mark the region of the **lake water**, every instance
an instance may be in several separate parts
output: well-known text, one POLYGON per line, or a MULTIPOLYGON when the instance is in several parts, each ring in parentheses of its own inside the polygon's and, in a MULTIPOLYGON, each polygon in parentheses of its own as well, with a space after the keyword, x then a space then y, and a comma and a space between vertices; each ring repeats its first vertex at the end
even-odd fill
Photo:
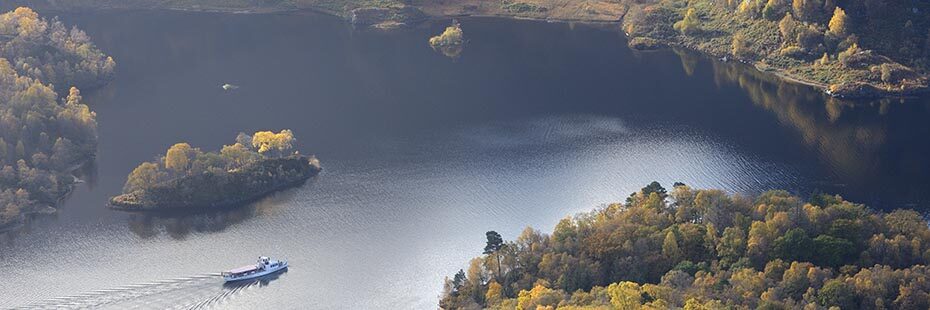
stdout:
POLYGON ((560 218, 618 200, 655 179, 668 186, 677 180, 696 187, 750 194, 779 187, 803 195, 818 189, 884 209, 899 207, 925 208, 930 200, 928 99, 846 103, 829 100, 812 88, 780 83, 739 65, 716 62, 684 52, 665 51, 641 53, 630 51, 615 25, 599 26, 490 19, 462 19, 469 46, 455 60, 429 49, 427 37, 440 32, 449 21, 428 23, 413 29, 384 32, 354 29, 338 18, 306 13, 247 15, 146 11, 108 11, 61 15, 62 20, 86 30, 118 63, 117 79, 107 87, 84 95, 98 115, 100 139, 97 163, 88 169, 86 179, 55 216, 36 217, 20 231, 0 236, 0 308, 31 305, 123 308, 214 307, 234 309, 435 309, 444 276, 452 274, 483 250, 485 231, 496 230, 511 240, 527 225, 549 232, 560 218), (236 210, 195 215, 162 217, 105 210, 106 198, 120 192, 128 172, 180 140, 211 151, 231 142, 239 131, 292 128, 303 152, 319 156, 325 172, 305 184, 236 210), (223 286, 216 272, 251 262, 260 255, 288 258, 292 269, 274 279, 235 287, 223 286), (241 86, 237 91, 222 91, 224 82, 241 86))

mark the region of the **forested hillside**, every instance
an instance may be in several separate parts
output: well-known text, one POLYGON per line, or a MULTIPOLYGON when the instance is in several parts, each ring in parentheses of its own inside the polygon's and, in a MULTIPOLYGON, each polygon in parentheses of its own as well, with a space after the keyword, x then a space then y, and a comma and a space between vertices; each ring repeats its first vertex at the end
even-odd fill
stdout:
POLYGON ((21 214, 43 210, 56 205, 59 199, 70 190, 74 180, 70 173, 75 167, 93 158, 96 150, 97 129, 96 116, 83 102, 79 89, 73 86, 94 87, 107 82, 113 74, 114 61, 95 48, 85 33, 75 28, 69 30, 57 20, 47 21, 28 8, 19 8, 14 11, 0 15, 0 229, 21 219, 21 214), (56 92, 56 88, 68 94, 62 97, 56 92))
POLYGON ((843 309, 926 309, 929 305, 930 277, 930 230, 925 219, 915 211, 898 210, 888 213, 878 212, 835 196, 816 194, 806 202, 783 191, 769 191, 754 199, 728 195, 718 190, 695 190, 679 183, 669 192, 656 182, 629 196, 627 201, 561 220, 550 235, 528 228, 513 241, 504 242, 497 232, 488 232, 484 255, 472 260, 469 267, 447 280, 440 304, 443 309, 675 309, 826 309, 834 306, 843 309))

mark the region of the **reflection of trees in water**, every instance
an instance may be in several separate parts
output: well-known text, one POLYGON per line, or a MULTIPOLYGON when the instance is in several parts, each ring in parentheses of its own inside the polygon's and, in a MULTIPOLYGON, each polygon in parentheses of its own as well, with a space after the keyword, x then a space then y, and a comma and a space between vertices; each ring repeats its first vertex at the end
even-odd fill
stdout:
POLYGON ((454 45, 438 47, 437 50, 441 52, 444 55, 456 61, 461 55, 464 49, 463 43, 458 45, 454 45))
POLYGON ((132 213, 129 217, 129 229, 141 238, 151 238, 164 233, 174 239, 183 239, 192 233, 207 233, 220 232, 231 226, 245 221, 251 218, 269 214, 281 204, 291 200, 299 188, 295 188, 277 193, 245 206, 200 212, 171 212, 149 213, 132 213))
POLYGON ((737 85, 747 94, 753 103, 774 114, 780 123, 795 129, 800 133, 804 143, 813 147, 839 179, 832 181, 844 184, 827 184, 828 187, 851 185, 860 187, 852 189, 863 193, 890 190, 894 192, 879 195, 907 203, 923 200, 925 195, 919 187, 927 185, 926 173, 930 168, 921 158, 926 152, 926 147, 909 140, 929 129, 916 121, 910 110, 926 115, 926 109, 920 109, 916 102, 903 102, 899 99, 884 99, 869 101, 846 101, 834 98, 806 86, 784 81, 771 74, 760 72, 744 64, 716 62, 712 64, 715 82, 718 86, 737 85), (891 183, 902 184, 897 187, 891 183))
MULTIPOLYGON (((753 103, 773 113, 781 123, 795 128, 800 133, 805 144, 815 147, 821 155, 844 179, 859 180, 875 172, 873 168, 881 162, 878 156, 880 149, 886 140, 886 125, 877 117, 879 113, 870 113, 862 110, 871 110, 875 103, 861 103, 854 104, 831 97, 802 85, 787 82, 771 75, 740 64, 713 62, 714 78, 718 85, 736 84, 745 91, 753 103), (848 120, 842 120, 844 113, 853 118, 855 114, 873 114, 848 120)), ((878 105, 886 106, 887 102, 878 105)))
POLYGON ((682 68, 685 74, 689 76, 693 76, 696 68, 701 56, 693 52, 689 52, 683 49, 679 48, 673 48, 672 50, 678 55, 680 59, 682 64, 682 68))

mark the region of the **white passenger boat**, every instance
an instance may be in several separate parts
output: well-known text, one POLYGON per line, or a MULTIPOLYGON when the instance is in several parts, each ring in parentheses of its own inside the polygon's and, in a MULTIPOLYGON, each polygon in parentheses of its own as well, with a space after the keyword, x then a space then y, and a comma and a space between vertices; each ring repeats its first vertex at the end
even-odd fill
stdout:
POLYGON ((262 256, 258 260, 257 264, 245 266, 230 270, 221 273, 227 283, 228 282, 252 279, 278 272, 287 268, 289 264, 284 260, 271 260, 270 258, 262 256))

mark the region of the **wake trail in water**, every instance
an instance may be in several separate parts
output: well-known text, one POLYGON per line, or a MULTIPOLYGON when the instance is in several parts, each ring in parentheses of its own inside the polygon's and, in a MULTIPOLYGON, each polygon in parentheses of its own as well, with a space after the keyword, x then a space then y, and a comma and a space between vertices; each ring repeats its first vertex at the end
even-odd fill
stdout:
POLYGON ((218 273, 207 274, 126 285, 116 288, 95 290, 80 294, 63 297, 52 298, 23 307, 22 309, 122 309, 132 308, 173 309, 205 309, 210 308, 231 298, 244 289, 256 284, 254 283, 229 287, 223 285, 224 281, 218 273))

